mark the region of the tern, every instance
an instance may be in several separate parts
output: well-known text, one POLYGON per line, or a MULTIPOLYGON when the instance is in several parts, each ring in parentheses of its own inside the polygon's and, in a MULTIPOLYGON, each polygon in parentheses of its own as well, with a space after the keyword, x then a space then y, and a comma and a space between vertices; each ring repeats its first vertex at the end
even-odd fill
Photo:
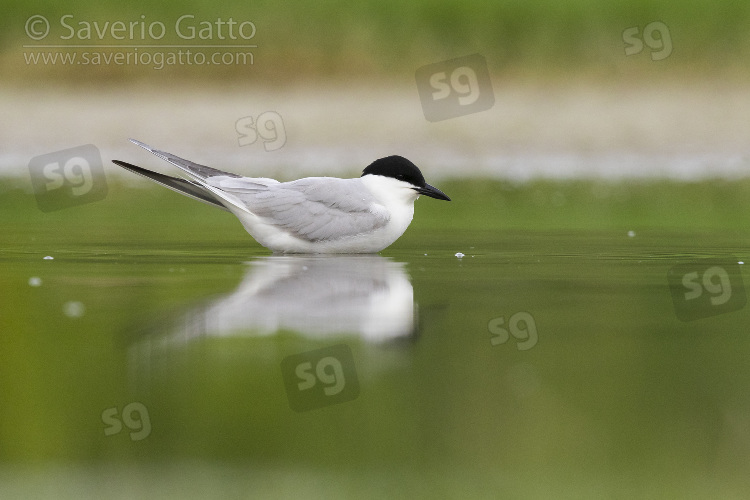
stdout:
POLYGON ((263 246, 276 253, 328 254, 333 253, 376 253, 391 245, 405 232, 413 217, 415 200, 421 195, 448 201, 449 197, 440 190, 426 183, 420 169, 406 158, 396 155, 377 159, 364 169, 361 177, 349 179, 326 177, 310 177, 288 182, 280 182, 274 179, 245 177, 194 163, 166 152, 155 149, 137 140, 129 139, 135 144, 179 168, 187 178, 177 178, 151 171, 123 161, 113 160, 115 164, 182 194, 233 213, 251 236, 263 246))

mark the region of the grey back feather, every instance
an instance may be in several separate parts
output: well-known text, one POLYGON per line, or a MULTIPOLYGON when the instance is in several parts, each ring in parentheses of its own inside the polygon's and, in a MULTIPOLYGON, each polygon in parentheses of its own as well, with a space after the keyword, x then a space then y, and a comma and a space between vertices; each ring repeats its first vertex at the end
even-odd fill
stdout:
POLYGON ((372 196, 359 179, 347 179, 312 177, 284 183, 262 178, 217 179, 216 187, 232 194, 244 203, 253 214, 301 239, 312 242, 332 240, 369 233, 386 225, 390 217, 386 209, 372 196))

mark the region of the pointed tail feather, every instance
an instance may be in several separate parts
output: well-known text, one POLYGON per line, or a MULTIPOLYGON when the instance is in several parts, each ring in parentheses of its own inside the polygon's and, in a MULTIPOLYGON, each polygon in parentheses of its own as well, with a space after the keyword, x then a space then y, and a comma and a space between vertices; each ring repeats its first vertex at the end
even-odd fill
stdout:
POLYGON ((209 191, 200 186, 183 179, 176 178, 150 171, 126 162, 118 160, 111 160, 116 164, 132 172, 145 177, 161 185, 179 193, 197 200, 227 211, 229 210, 209 191))
POLYGON ((212 194, 215 198, 223 200, 225 207, 227 203, 244 212, 251 213, 249 209, 236 197, 218 188, 209 184, 206 180, 212 177, 222 176, 233 177, 241 177, 237 175, 225 172, 188 161, 166 152, 154 149, 146 144, 134 139, 129 139, 130 141, 157 156, 167 161, 182 170, 191 178, 212 194))

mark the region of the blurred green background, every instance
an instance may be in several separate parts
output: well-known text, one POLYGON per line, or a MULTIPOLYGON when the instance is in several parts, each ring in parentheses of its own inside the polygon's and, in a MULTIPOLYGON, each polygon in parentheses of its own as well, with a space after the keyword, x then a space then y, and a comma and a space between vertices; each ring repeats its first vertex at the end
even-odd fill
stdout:
MULTIPOLYGON (((232 0, 218 4, 206 1, 152 3, 148 2, 82 1, 62 4, 50 0, 14 1, 4 2, 0 50, 4 78, 23 79, 27 74, 22 45, 40 43, 29 39, 23 30, 29 16, 44 15, 51 23, 51 33, 44 43, 60 43, 56 36, 67 33, 59 24, 60 16, 72 14, 68 22, 78 29, 78 22, 164 22, 168 33, 156 44, 180 41, 174 34, 173 24, 183 14, 193 14, 196 22, 222 20, 252 21, 258 29, 252 40, 257 45, 255 67, 222 66, 209 71, 183 66, 169 68, 162 76, 186 73, 200 78, 257 82, 271 78, 284 82, 314 77, 393 79, 402 71, 410 73, 423 64, 475 52, 486 55, 491 72, 502 75, 535 74, 611 78, 634 70, 635 61, 613 57, 624 50, 622 31, 635 26, 642 27, 655 20, 667 25, 675 48, 668 65, 680 74, 723 73, 746 75, 750 43, 750 4, 729 0, 706 1, 622 0, 599 2, 594 0, 418 1, 412 2, 380 1, 349 2, 343 1, 303 2, 238 1, 232 0)), ((138 79, 147 75, 131 66, 109 67, 46 68, 50 76, 75 81, 114 78, 138 79)), ((124 43, 106 35, 99 43, 124 43)), ((649 71, 654 68, 638 64, 639 71, 649 71)), ((215 38, 208 43, 222 43, 215 38)))

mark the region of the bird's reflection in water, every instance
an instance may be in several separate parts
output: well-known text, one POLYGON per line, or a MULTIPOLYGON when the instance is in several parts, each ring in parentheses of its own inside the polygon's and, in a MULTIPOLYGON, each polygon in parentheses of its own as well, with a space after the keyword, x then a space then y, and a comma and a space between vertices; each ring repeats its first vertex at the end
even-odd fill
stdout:
POLYGON ((192 313, 195 324, 190 330, 195 334, 220 336, 241 334, 270 335, 282 330, 292 331, 307 337, 322 339, 329 336, 356 335, 368 341, 382 341, 412 335, 414 328, 413 289, 402 264, 376 256, 329 256, 307 257, 275 256, 258 259, 252 263, 243 280, 235 291, 192 313))
POLYGON ((377 255, 341 255, 337 256, 271 256, 257 259, 251 262, 241 283, 233 292, 197 306, 168 321, 152 325, 129 348, 130 366, 140 372, 161 356, 201 339, 227 337, 270 337, 282 331, 308 341, 337 341, 345 338, 373 343, 412 338, 415 334, 415 308, 412 285, 403 264, 377 255))

